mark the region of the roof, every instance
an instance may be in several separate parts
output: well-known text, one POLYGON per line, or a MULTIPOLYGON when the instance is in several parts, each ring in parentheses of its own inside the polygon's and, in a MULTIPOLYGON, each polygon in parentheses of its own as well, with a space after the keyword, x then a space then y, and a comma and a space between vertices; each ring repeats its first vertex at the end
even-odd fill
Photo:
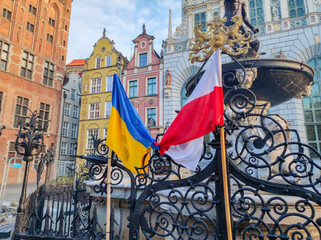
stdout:
POLYGON ((85 63, 86 59, 76 59, 72 61, 68 64, 65 66, 76 66, 85 65, 85 63))

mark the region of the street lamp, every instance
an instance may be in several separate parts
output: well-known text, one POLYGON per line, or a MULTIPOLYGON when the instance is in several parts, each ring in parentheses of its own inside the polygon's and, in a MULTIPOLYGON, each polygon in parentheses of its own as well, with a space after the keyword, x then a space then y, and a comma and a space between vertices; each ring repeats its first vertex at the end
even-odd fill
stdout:
POLYGON ((21 232, 23 224, 22 220, 25 209, 25 204, 26 194, 28 179, 30 163, 33 159, 34 156, 39 154, 42 150, 44 145, 43 142, 43 135, 44 129, 41 124, 38 120, 39 119, 39 115, 37 111, 33 111, 29 117, 27 117, 27 121, 23 127, 20 117, 19 122, 19 131, 15 143, 15 149, 18 154, 23 155, 23 161, 26 162, 21 194, 17 211, 15 226, 15 233, 21 232))

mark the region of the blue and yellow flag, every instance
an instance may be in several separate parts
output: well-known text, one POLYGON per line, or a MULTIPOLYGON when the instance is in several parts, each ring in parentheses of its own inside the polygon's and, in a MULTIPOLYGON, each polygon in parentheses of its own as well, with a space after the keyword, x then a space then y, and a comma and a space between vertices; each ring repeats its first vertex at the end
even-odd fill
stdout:
POLYGON ((133 172, 137 174, 135 167, 142 168, 144 155, 150 151, 154 145, 155 140, 151 136, 147 130, 137 112, 128 98, 117 74, 114 74, 113 79, 112 102, 112 106, 108 128, 106 144, 111 150, 115 152, 122 162, 124 166, 133 172))

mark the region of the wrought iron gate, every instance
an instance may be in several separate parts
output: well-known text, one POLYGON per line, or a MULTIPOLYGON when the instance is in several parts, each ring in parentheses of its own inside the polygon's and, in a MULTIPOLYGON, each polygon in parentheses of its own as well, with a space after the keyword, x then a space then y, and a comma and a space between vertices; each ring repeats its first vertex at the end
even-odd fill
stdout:
MULTIPOLYGON (((108 159, 108 150, 104 140, 97 140, 95 154, 87 156, 80 156, 89 162, 88 174, 91 180, 86 183, 92 190, 91 194, 98 198, 106 193, 107 162, 111 161, 113 210, 110 230, 112 239, 218 239, 227 240, 225 218, 231 218, 233 226, 233 239, 320 239, 321 213, 320 209, 321 203, 320 185, 321 155, 312 147, 302 142, 296 130, 289 129, 285 120, 277 115, 267 114, 271 103, 258 98, 254 89, 244 86, 248 70, 235 59, 244 76, 241 80, 236 77, 235 66, 224 74, 225 103, 226 107, 224 128, 227 135, 226 143, 228 147, 227 152, 229 163, 229 176, 231 216, 226 216, 222 192, 222 183, 220 154, 219 131, 211 132, 211 141, 204 143, 204 150, 198 168, 194 173, 173 162, 170 157, 161 155, 156 151, 150 156, 146 154, 143 168, 137 170, 135 175, 124 167, 115 154, 108 159), (317 158, 310 158, 311 154, 317 158)), ((14 239, 104 239, 104 221, 98 217, 96 204, 91 206, 92 200, 87 194, 84 201, 79 201, 79 196, 85 193, 77 188, 56 190, 45 187, 39 198, 28 202, 37 204, 25 212, 24 226, 15 230, 14 239)), ((313 75, 313 71, 307 65, 301 65, 300 74, 313 75)), ((285 72, 293 70, 284 68, 285 72)), ((291 86, 300 88, 299 84, 291 86)), ((288 86, 287 81, 282 86, 288 86)), ((250 70, 255 66, 249 65, 250 70)), ((303 76, 301 82, 305 81, 303 76)))
MULTIPOLYGON (((320 185, 321 155, 314 149, 301 141, 297 131, 289 128, 287 122, 278 115, 267 113, 271 103, 257 98, 254 90, 244 86, 248 71, 244 66, 234 59, 244 74, 241 80, 237 80, 235 69, 226 71, 224 75, 225 101, 226 108, 225 117, 225 130, 227 137, 229 168, 230 202, 232 210, 231 216, 226 216, 224 210, 220 155, 219 132, 213 132, 211 141, 204 144, 204 151, 197 171, 190 172, 174 162, 167 156, 160 155, 157 151, 151 156, 146 156, 144 168, 137 169, 137 175, 132 175, 113 154, 111 159, 112 169, 112 186, 114 191, 126 191, 129 187, 128 204, 129 212, 128 217, 129 239, 227 239, 225 218, 231 218, 233 225, 233 239, 320 239, 321 214, 320 210, 321 202, 320 185), (312 160, 311 155, 318 156, 312 160), (124 187, 124 182, 130 186, 124 187)), ((96 153, 92 156, 82 156, 92 163, 89 173, 92 180, 101 181, 92 189, 97 193, 106 193, 107 159, 108 149, 103 140, 96 143, 96 153)), ((294 74, 306 74, 306 78, 296 78, 297 82, 285 82, 293 80, 290 73, 294 71, 291 62, 281 70, 290 77, 277 84, 292 84, 292 91, 301 91, 305 81, 313 76, 313 70, 306 65, 300 65, 301 71, 294 74)), ((125 239, 127 235, 119 233, 116 239, 125 239)), ((112 196, 117 199, 115 192, 112 196)), ((247 67, 253 68, 253 64, 247 67)))

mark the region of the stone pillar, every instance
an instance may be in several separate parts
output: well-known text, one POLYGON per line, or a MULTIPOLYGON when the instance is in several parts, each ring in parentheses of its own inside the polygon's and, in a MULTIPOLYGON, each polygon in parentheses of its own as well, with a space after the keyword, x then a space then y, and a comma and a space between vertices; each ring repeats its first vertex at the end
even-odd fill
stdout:
POLYGON ((271 6, 271 0, 266 0, 265 2, 264 0, 264 4, 265 18, 265 22, 270 22, 272 21, 271 6))
POLYGON ((282 25, 281 27, 283 30, 290 29, 289 15, 288 4, 288 0, 280 0, 280 5, 281 15, 282 21, 281 19, 282 25))
POLYGON ((317 8, 316 10, 317 4, 312 1, 306 1, 306 5, 307 13, 309 17, 308 18, 308 24, 316 24, 320 22, 317 13, 316 15, 317 11, 317 8))
POLYGON ((194 35, 193 32, 194 28, 193 25, 194 27, 193 15, 191 10, 188 10, 187 17, 188 15, 188 38, 191 39, 192 39, 194 35))
POLYGON ((210 4, 207 4, 206 7, 206 21, 208 22, 213 20, 213 16, 212 9, 210 4))
POLYGON ((264 18, 266 25, 266 32, 269 33, 273 31, 272 15, 271 12, 271 0, 265 0, 264 3, 265 20, 264 18))

